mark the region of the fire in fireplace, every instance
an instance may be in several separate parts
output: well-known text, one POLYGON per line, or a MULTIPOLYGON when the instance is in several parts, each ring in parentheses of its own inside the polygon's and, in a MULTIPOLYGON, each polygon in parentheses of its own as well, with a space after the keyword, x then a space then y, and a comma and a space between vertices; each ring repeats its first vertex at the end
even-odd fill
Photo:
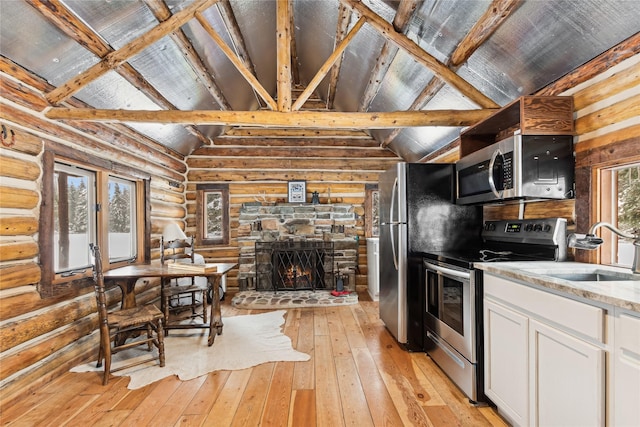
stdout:
POLYGON ((275 241, 271 242, 255 242, 256 266, 256 290, 305 290, 328 289, 333 288, 333 243, 321 241, 275 241))

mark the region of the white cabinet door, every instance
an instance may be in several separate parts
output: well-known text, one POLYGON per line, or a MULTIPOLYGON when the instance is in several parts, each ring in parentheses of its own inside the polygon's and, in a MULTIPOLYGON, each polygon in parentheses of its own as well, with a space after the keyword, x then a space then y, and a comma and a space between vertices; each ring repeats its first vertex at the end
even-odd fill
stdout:
POLYGON ((485 367, 485 393, 498 407, 501 413, 508 417, 515 425, 528 425, 528 324, 527 317, 485 298, 484 305, 485 337, 484 341, 485 367))
POLYGON ((530 393, 530 425, 535 426, 605 426, 605 372, 604 368, 605 351, 593 345, 530 318, 529 327, 530 393))
POLYGON ((614 398, 610 405, 614 413, 614 426, 640 426, 640 313, 633 314, 617 310, 615 318, 615 348, 613 373, 614 377, 614 398))

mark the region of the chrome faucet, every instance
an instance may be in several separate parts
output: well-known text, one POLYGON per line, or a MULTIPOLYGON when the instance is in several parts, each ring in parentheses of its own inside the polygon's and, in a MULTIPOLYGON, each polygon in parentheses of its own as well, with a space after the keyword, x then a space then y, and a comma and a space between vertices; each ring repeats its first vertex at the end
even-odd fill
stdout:
POLYGON ((633 273, 640 273, 640 235, 635 235, 623 232, 611 224, 606 222, 597 222, 591 226, 587 234, 585 235, 572 233, 568 237, 568 246, 574 248, 579 249, 594 250, 604 242, 603 239, 595 235, 595 232, 598 228, 603 227, 607 228, 616 234, 623 238, 632 240, 634 247, 634 254, 633 263, 631 268, 633 273))

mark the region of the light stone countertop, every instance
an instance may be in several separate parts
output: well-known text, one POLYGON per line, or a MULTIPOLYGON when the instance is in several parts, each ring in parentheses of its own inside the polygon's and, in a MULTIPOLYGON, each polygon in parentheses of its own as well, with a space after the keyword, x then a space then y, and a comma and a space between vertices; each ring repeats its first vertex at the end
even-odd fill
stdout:
POLYGON ((635 280, 607 281, 574 281, 551 277, 546 274, 561 273, 576 273, 593 271, 632 274, 630 269, 602 265, 572 262, 525 261, 515 262, 474 263, 475 268, 504 277, 523 281, 568 294, 630 310, 640 312, 640 274, 634 275, 635 280))

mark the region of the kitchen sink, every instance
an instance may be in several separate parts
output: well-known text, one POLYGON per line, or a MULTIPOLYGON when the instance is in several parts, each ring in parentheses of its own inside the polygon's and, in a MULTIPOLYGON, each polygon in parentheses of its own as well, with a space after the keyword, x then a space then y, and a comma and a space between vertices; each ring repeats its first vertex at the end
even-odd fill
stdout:
POLYGON ((559 279, 574 282, 616 282, 620 281, 640 283, 640 274, 634 274, 629 269, 604 266, 598 264, 580 263, 548 263, 543 267, 534 263, 531 268, 521 268, 518 270, 551 279, 559 279))
POLYGON ((640 280, 640 277, 637 275, 621 273, 603 272, 574 272, 570 273, 546 273, 545 275, 550 277, 572 281, 588 281, 592 282, 599 281, 629 281, 640 280))

